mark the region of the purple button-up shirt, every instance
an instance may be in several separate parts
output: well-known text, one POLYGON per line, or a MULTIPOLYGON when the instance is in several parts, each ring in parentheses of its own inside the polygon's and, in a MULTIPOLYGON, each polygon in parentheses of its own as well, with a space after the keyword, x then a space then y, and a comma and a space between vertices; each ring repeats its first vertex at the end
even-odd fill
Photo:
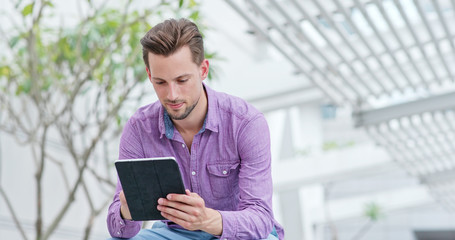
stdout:
MULTIPOLYGON (((119 159, 127 159, 174 156, 179 165, 185 187, 198 194, 204 199, 206 206, 219 211, 222 217, 223 229, 221 239, 266 239, 275 227, 280 239, 284 238, 284 231, 274 218, 272 210, 272 191, 270 139, 268 126, 264 117, 259 111, 243 100, 223 93, 217 92, 204 85, 208 100, 208 109, 203 128, 194 137, 190 152, 179 132, 173 126, 172 122, 159 101, 141 108, 132 116, 125 126, 120 142, 119 159)), ((114 237, 130 238, 137 234, 142 222, 123 220, 120 214, 119 192, 123 189, 119 181, 113 201, 109 208, 107 219, 107 223, 110 234, 114 237)))

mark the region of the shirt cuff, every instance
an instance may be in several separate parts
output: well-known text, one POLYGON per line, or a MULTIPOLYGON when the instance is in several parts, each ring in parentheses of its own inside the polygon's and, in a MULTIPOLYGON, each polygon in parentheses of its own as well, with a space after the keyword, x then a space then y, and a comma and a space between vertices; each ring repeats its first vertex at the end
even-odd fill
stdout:
POLYGON ((114 237, 125 238, 130 238, 136 235, 139 231, 141 226, 141 222, 139 221, 135 221, 123 219, 121 216, 120 210, 120 206, 119 206, 117 211, 115 211, 114 216, 115 226, 116 224, 115 231, 112 233, 116 236, 114 237))
POLYGON ((222 219, 222 230, 222 234, 219 238, 222 240, 227 240, 236 239, 237 232, 238 226, 238 222, 234 212, 230 211, 219 211, 221 215, 222 219))

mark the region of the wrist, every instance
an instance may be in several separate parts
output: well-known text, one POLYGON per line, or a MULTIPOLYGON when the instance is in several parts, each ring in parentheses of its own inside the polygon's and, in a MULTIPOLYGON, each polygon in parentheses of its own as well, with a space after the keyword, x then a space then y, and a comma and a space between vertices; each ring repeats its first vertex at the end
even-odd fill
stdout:
POLYGON ((124 207, 122 205, 120 208, 120 217, 125 220, 131 220, 131 216, 130 218, 128 218, 128 214, 124 211, 126 211, 124 207))
POLYGON ((207 210, 209 211, 209 217, 204 229, 200 229, 210 234, 217 236, 221 236, 222 234, 223 227, 222 222, 222 218, 220 213, 216 210, 208 208, 207 210))

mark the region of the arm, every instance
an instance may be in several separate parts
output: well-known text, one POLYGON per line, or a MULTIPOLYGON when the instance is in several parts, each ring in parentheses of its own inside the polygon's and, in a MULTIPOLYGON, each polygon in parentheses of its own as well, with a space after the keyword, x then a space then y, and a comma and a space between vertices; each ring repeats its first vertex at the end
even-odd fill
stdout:
POLYGON ((221 239, 265 239, 271 232, 273 228, 272 198, 273 190, 271 174, 271 163, 270 138, 268 126, 266 121, 262 114, 257 116, 245 125, 238 134, 238 146, 241 163, 239 174, 239 194, 240 199, 237 211, 220 211, 222 216, 223 228, 221 239))
POLYGON ((268 237, 273 227, 273 216, 271 208, 272 188, 270 162, 271 158, 270 151, 270 143, 268 127, 266 122, 262 115, 258 115, 258 117, 249 122, 242 130, 239 136, 239 154, 241 158, 241 164, 239 177, 240 199, 239 207, 237 211, 219 211, 205 207, 204 200, 195 193, 191 193, 187 190, 187 194, 170 194, 165 198, 158 199, 158 210, 160 210, 165 218, 170 220, 189 230, 202 230, 216 236, 221 235, 221 239, 264 239, 268 237))
MULTIPOLYGON (((120 194, 123 193, 120 181, 118 179, 116 190, 113 201, 109 208, 107 218, 107 224, 109 232, 112 237, 125 238, 130 238, 136 235, 139 231, 141 227, 141 221, 132 221, 124 219, 122 215, 127 218, 131 218, 125 201, 121 201, 120 194)), ((119 153, 119 159, 125 159, 142 158, 144 155, 141 144, 133 124, 132 124, 130 119, 125 126, 120 140, 119 153)))

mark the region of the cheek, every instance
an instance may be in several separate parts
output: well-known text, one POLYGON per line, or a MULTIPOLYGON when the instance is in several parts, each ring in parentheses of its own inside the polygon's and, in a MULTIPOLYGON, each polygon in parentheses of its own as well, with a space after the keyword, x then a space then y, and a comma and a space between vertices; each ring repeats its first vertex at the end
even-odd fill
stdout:
POLYGON ((196 83, 192 85, 190 89, 192 89, 187 93, 194 98, 198 98, 200 94, 200 92, 202 88, 203 87, 198 85, 200 84, 196 83))
POLYGON ((154 85, 153 84, 155 92, 157 96, 160 100, 164 97, 166 96, 166 92, 164 88, 154 85))

